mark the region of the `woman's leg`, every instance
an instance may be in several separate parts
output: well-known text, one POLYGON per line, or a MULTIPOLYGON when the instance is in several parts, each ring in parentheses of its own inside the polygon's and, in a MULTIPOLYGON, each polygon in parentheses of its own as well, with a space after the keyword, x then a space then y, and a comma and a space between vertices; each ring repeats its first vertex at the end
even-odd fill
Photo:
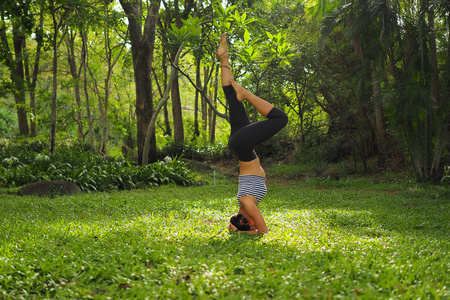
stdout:
POLYGON ((216 54, 220 61, 221 65, 221 73, 222 85, 223 87, 232 85, 236 93, 236 99, 240 102, 245 99, 251 103, 258 111, 262 116, 267 116, 270 111, 273 107, 273 105, 266 101, 260 98, 248 91, 240 85, 234 81, 231 70, 229 60, 228 49, 227 45, 226 34, 224 33, 221 38, 219 49, 216 54))
POLYGON ((219 44, 219 49, 216 54, 216 57, 220 60, 221 66, 221 70, 222 86, 228 86, 232 84, 233 79, 229 61, 228 49, 227 45, 226 34, 224 33, 221 37, 220 46, 219 44))
POLYGON ((257 122, 241 128, 233 135, 230 138, 229 145, 233 152, 237 154, 239 161, 248 162, 256 158, 253 149, 258 145, 264 142, 272 137, 282 129, 288 123, 288 118, 285 113, 276 107, 273 107, 266 116, 268 119, 257 122))
POLYGON ((231 136, 239 129, 246 126, 250 124, 250 122, 246 111, 242 103, 238 99, 235 91, 232 85, 234 81, 230 67, 229 59, 228 54, 228 49, 227 45, 226 34, 224 33, 221 38, 219 49, 215 55, 220 59, 221 65, 221 71, 222 85, 229 109, 229 113, 231 130, 231 136))
POLYGON ((267 116, 274 106, 270 103, 265 100, 264 100, 253 94, 244 88, 233 80, 232 81, 232 85, 235 91, 237 96, 237 100, 240 101, 246 100, 255 107, 260 114, 266 117, 268 117, 267 116))

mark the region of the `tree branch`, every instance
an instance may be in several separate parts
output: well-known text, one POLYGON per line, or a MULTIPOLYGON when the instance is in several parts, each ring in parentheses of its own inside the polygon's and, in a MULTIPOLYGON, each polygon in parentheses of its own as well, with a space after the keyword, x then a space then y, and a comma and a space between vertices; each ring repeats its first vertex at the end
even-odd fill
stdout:
POLYGON ((229 122, 229 116, 226 114, 220 113, 217 109, 211 102, 209 98, 202 88, 201 90, 193 81, 189 76, 188 74, 183 71, 171 61, 169 62, 173 65, 171 66, 176 69, 186 77, 192 85, 202 96, 208 104, 210 107, 218 116, 223 118, 229 122))

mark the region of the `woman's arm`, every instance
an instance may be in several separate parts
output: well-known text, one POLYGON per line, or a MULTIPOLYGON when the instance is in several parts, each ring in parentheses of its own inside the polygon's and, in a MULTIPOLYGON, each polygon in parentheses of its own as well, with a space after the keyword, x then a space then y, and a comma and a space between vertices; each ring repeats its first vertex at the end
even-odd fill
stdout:
POLYGON ((239 199, 240 203, 244 206, 245 213, 253 220, 256 228, 256 230, 248 231, 246 231, 250 234, 268 233, 268 229, 264 219, 257 205, 257 201, 255 197, 251 195, 248 195, 243 197, 239 199))

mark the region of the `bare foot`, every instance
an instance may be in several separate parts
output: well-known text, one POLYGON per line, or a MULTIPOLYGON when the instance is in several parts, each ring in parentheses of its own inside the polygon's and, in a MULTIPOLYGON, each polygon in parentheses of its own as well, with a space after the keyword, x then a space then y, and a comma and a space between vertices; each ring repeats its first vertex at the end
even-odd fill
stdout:
POLYGON ((236 93, 237 100, 240 102, 246 99, 246 95, 248 92, 248 91, 236 82, 233 79, 231 83, 236 93))
POLYGON ((221 60, 224 59, 228 59, 228 50, 226 37, 226 33, 223 33, 223 35, 221 37, 219 48, 215 56, 221 60))

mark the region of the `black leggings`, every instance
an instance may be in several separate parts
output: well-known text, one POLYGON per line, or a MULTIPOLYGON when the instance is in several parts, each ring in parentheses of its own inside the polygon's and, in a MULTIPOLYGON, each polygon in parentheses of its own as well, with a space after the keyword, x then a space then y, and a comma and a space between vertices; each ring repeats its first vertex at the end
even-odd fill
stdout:
POLYGON ((274 106, 267 116, 268 119, 250 124, 249 119, 243 104, 237 100, 236 93, 233 87, 231 85, 227 86, 222 86, 229 106, 229 113, 231 129, 231 132, 228 144, 229 147, 240 161, 248 162, 258 158, 254 150, 255 146, 269 139, 281 130, 288 123, 288 116, 282 111, 274 106))

